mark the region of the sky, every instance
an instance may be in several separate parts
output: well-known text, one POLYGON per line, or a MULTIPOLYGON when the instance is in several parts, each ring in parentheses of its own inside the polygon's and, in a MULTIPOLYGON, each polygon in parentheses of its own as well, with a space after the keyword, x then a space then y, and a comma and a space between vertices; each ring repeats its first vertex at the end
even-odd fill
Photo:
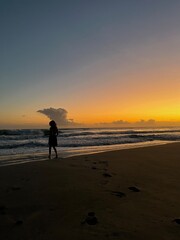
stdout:
POLYGON ((59 125, 74 126, 86 125, 107 126, 112 124, 119 125, 133 123, 139 124, 152 123, 180 125, 180 4, 180 0, 0 0, 0 128, 30 128, 47 126, 50 118, 54 117, 59 125))

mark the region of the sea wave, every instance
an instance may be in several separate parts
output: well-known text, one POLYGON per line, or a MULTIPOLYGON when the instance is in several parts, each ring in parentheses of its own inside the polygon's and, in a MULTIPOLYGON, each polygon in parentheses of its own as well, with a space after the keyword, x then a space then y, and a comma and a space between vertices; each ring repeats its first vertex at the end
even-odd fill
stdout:
POLYGON ((12 143, 8 143, 0 144, 0 149, 9 149, 18 148, 23 148, 21 147, 26 148, 32 147, 30 148, 35 147, 47 147, 47 143, 36 142, 34 141, 30 141, 28 142, 22 142, 12 143))
POLYGON ((0 130, 0 136, 15 136, 13 135, 18 136, 20 135, 33 136, 31 135, 36 136, 34 135, 40 136, 45 135, 45 133, 49 130, 39 129, 16 129, 10 130, 12 129, 8 130, 10 129, 6 130, 7 129, 3 130, 0 130))
MULTIPOLYGON (((147 129, 149 130, 143 129, 130 129, 126 130, 120 129, 108 129, 104 130, 100 129, 67 129, 63 130, 63 129, 58 131, 61 136, 67 137, 80 136, 85 136, 102 135, 120 135, 139 134, 151 134, 170 133, 180 133, 180 129, 147 129)), ((46 136, 49 134, 49 130, 47 129, 17 129, 9 130, 4 129, 6 130, 0 130, 0 136, 46 136)))
MULTIPOLYGON (((99 135, 99 134, 88 136, 72 136, 68 138, 66 136, 60 135, 58 137, 58 142, 60 147, 77 147, 98 146, 110 145, 121 144, 134 143, 152 141, 180 141, 180 134, 166 134, 168 133, 164 134, 163 133, 159 134, 134 134, 110 135, 99 135)), ((20 137, 19 139, 13 139, 9 140, 5 139, 2 141, 0 141, 0 149, 25 148, 32 148, 43 147, 41 148, 47 147, 48 143, 48 138, 46 137, 42 137, 42 136, 38 138, 30 137, 25 139, 20 137)))

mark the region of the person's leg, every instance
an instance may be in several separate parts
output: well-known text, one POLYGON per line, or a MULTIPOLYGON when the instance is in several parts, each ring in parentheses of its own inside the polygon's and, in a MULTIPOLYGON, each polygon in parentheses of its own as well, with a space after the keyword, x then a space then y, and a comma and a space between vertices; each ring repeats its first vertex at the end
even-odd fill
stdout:
POLYGON ((49 146, 49 159, 51 159, 51 146, 49 146))
POLYGON ((56 155, 56 158, 58 158, 57 151, 54 145, 53 147, 54 151, 56 155))

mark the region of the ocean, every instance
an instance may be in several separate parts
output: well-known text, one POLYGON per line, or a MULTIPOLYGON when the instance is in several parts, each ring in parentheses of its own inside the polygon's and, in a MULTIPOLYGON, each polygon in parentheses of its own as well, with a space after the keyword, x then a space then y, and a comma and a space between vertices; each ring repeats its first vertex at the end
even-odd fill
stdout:
MULTIPOLYGON (((132 148, 162 144, 170 142, 180 141, 180 128, 176 128, 171 128, 105 128, 101 129, 95 128, 87 128, 65 129, 60 129, 58 137, 58 155, 63 158, 82 154, 88 154, 106 151, 132 148)), ((0 130, 0 166, 12 164, 23 163, 31 161, 47 160, 48 152, 48 129, 17 129, 15 130, 0 130)))

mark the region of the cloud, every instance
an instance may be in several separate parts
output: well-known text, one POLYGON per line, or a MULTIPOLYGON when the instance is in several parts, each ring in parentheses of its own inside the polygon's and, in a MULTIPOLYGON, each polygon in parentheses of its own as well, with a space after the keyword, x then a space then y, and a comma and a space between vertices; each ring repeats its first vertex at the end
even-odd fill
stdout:
POLYGON ((68 111, 62 108, 58 108, 56 109, 51 107, 44 109, 36 111, 43 114, 51 120, 54 120, 61 128, 61 126, 64 127, 138 127, 153 126, 157 125, 158 121, 157 123, 154 119, 144 120, 143 119, 135 122, 130 122, 120 119, 122 120, 118 120, 110 122, 101 122, 92 124, 80 123, 74 122, 74 120, 68 118, 68 111))
POLYGON ((156 122, 157 121, 153 119, 145 120, 141 119, 143 120, 141 120, 137 122, 136 123, 136 124, 145 125, 154 125, 156 122))
POLYGON ((113 121, 112 124, 118 124, 116 125, 121 124, 129 124, 129 122, 122 120, 116 120, 118 121, 113 121))
POLYGON ((140 126, 144 127, 153 126, 157 124, 156 120, 152 119, 146 120, 141 119, 141 120, 134 122, 130 122, 123 120, 118 120, 110 122, 106 122, 96 123, 97 127, 99 125, 101 127, 142 127, 140 126))
POLYGON ((116 120, 118 121, 106 122, 102 122, 93 124, 96 125, 98 127, 113 127, 124 126, 128 126, 130 123, 128 121, 120 120, 116 120))
POLYGON ((70 126, 74 124, 73 119, 68 119, 67 116, 68 112, 65 109, 61 108, 56 109, 51 107, 49 108, 48 108, 41 110, 36 111, 40 113, 41 113, 48 117, 50 120, 54 120, 58 125, 66 126, 70 126))

